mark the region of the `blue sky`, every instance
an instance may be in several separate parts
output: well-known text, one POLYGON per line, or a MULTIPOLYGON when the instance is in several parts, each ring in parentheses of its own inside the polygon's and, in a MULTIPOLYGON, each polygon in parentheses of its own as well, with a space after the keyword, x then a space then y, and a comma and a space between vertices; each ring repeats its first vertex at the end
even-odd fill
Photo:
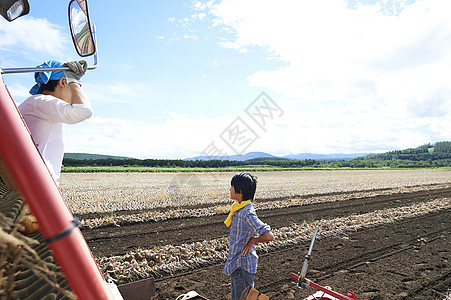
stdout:
MULTIPOLYGON (((451 9, 450 0, 398 1, 350 1, 332 0, 310 1, 288 0, 160 1, 141 1, 135 5, 123 5, 113 2, 90 0, 89 5, 91 22, 96 24, 100 66, 83 77, 83 87, 90 97, 95 115, 85 123, 66 126, 66 152, 81 152, 129 156, 139 158, 184 158, 202 155, 231 155, 260 150, 275 155, 309 152, 330 153, 380 152, 411 147, 431 142, 451 140, 451 20, 448 14, 451 9)), ((69 35, 66 1, 30 0, 31 11, 28 15, 10 23, 0 19, 0 67, 31 67, 50 59, 78 60, 69 35)), ((34 83, 32 74, 3 76, 16 102, 21 103, 28 95, 28 91, 34 83)))

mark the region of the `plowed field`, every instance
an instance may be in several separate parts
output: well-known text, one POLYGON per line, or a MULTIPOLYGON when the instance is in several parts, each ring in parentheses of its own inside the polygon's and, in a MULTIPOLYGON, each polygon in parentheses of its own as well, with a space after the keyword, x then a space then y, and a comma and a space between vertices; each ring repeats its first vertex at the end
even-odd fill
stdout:
MULTIPOLYGON (((389 216, 382 222, 360 227, 349 226, 339 232, 339 237, 331 235, 320 236, 315 245, 307 277, 318 284, 330 286, 335 290, 344 294, 348 289, 357 294, 357 299, 443 299, 451 286, 451 209, 447 206, 427 212, 395 218, 389 216)), ((275 230, 288 227, 294 224, 309 224, 326 220, 369 214, 376 211, 391 210, 396 211, 408 207, 430 203, 434 201, 448 201, 451 196, 451 186, 443 180, 439 183, 430 183, 422 185, 406 186, 391 192, 392 186, 375 190, 341 191, 303 196, 306 200, 312 198, 325 200, 304 204, 256 210, 259 217, 275 230), (326 200, 339 197, 335 202, 326 200)), ((138 249, 151 249, 169 245, 175 246, 190 243, 221 239, 228 237, 228 229, 224 226, 225 212, 208 215, 168 219, 157 221, 131 222, 123 221, 119 224, 106 224, 92 228, 84 225, 82 232, 96 258, 122 256, 138 249)), ((298 242, 259 250, 259 265, 255 283, 255 287, 273 299, 302 299, 316 291, 298 289, 294 280, 290 276, 290 272, 299 272, 310 242, 310 237, 298 242)), ((221 274, 224 262, 218 259, 182 271, 154 273, 158 299, 174 299, 181 294, 193 290, 210 299, 229 299, 230 287, 229 278, 221 274)), ((122 216, 126 219, 135 214, 142 214, 143 210, 124 210, 115 212, 104 213, 74 214, 84 221, 109 215, 122 216)), ((256 205, 274 201, 274 198, 256 199, 256 205)), ((214 203, 197 204, 196 208, 207 208, 214 203)))

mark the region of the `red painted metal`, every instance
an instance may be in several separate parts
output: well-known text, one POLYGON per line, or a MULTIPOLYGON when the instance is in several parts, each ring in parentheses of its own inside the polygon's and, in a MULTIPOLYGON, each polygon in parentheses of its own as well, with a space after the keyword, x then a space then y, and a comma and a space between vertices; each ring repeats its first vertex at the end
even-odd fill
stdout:
POLYGON ((356 299, 345 295, 343 295, 332 290, 327 289, 327 288, 317 284, 311 281, 309 281, 309 286, 314 288, 327 294, 340 300, 353 300, 356 299))
MULTIPOLYGON (((39 223, 40 229, 45 238, 50 238, 64 231, 72 225, 73 217, 32 140, 28 130, 21 118, 17 108, 8 91, 2 79, 0 77, 0 156, 17 186, 39 223)), ((69 284, 79 299, 108 299, 108 292, 103 278, 79 229, 77 228, 68 235, 61 239, 49 244, 57 261, 64 273, 69 284)))
MULTIPOLYGON (((305 279, 305 281, 306 285, 314 288, 327 294, 340 300, 355 300, 357 295, 349 291, 347 291, 346 295, 343 295, 313 282, 311 280, 305 279)), ((295 280, 299 280, 300 276, 294 273, 290 273, 290 277, 294 278, 295 280)))

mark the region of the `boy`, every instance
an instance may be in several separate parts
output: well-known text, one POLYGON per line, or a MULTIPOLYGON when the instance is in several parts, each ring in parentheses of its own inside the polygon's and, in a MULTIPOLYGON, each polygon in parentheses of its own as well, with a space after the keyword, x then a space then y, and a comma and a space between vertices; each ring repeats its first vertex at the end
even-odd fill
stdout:
POLYGON ((231 187, 230 189, 231 199, 236 200, 232 205, 229 215, 225 222, 227 227, 231 226, 230 233, 228 258, 225 265, 223 272, 227 276, 231 275, 231 292, 232 300, 239 300, 240 296, 247 286, 254 286, 254 278, 257 268, 258 257, 254 245, 258 243, 263 243, 272 241, 274 237, 271 231, 270 226, 262 222, 257 216, 251 202, 254 198, 257 182, 257 178, 249 173, 243 172, 234 175, 231 181, 231 187))

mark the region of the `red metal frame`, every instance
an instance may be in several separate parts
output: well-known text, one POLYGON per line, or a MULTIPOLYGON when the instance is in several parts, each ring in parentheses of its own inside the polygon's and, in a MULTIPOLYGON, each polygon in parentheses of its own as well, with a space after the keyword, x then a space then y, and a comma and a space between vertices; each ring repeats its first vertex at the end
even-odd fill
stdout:
POLYGON ((309 263, 311 256, 312 251, 315 240, 321 229, 321 228, 326 225, 316 226, 307 255, 305 257, 303 265, 301 271, 301 275, 298 275, 291 272, 290 276, 298 281, 299 288, 304 288, 309 286, 319 290, 320 296, 315 294, 305 299, 311 300, 315 299, 334 300, 355 300, 357 295, 347 290, 346 295, 335 292, 329 287, 324 287, 313 282, 305 277, 307 272, 309 263), (321 295, 320 291, 327 294, 328 296, 321 295))
MULTIPOLYGON (((2 140, 0 144, 0 156, 14 181, 30 208, 33 214, 38 220, 41 232, 45 238, 53 237, 73 226, 73 217, 32 140, 28 130, 21 118, 17 108, 2 79, 0 79, 0 135, 2 140)), ((64 273, 69 284, 79 299, 108 299, 109 294, 101 273, 79 229, 77 228, 63 238, 49 244, 57 261, 64 273)))
MULTIPOLYGON (((349 291, 346 292, 346 296, 334 291, 315 283, 308 279, 304 278, 303 284, 304 282, 305 286, 309 286, 325 293, 340 300, 355 300, 357 295, 349 291)), ((290 275, 293 279, 299 280, 301 276, 297 275, 298 274, 291 273, 290 275)))

